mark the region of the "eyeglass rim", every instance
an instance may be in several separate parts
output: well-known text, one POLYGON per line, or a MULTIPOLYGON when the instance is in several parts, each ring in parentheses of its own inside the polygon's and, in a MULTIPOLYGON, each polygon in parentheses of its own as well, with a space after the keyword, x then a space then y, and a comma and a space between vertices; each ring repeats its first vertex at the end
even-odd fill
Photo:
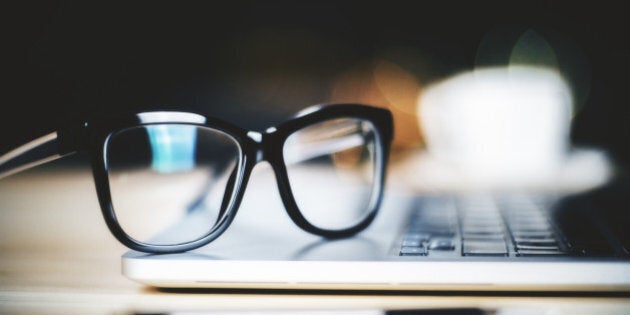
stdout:
POLYGON ((311 222, 300 208, 294 194, 284 154, 278 156, 279 160, 275 172, 281 197, 289 215, 294 222, 302 229, 313 234, 329 238, 341 238, 353 235, 367 227, 374 219, 381 202, 384 188, 384 183, 386 167, 389 150, 389 143, 383 140, 378 128, 372 121, 365 118, 348 116, 342 116, 319 120, 295 129, 281 137, 282 142, 279 151, 283 151, 284 145, 291 135, 305 128, 328 120, 339 119, 358 119, 369 122, 373 127, 376 132, 375 147, 374 153, 375 163, 374 167, 375 175, 374 181, 371 184, 372 188, 367 210, 365 217, 354 224, 345 228, 335 229, 323 228, 311 222))
POLYGON ((265 159, 271 164, 276 176, 278 187, 285 209, 294 223, 307 232, 328 238, 337 238, 350 236, 366 228, 374 219, 382 201, 387 161, 393 132, 393 122, 391 114, 388 110, 359 104, 337 104, 315 108, 307 113, 268 129, 263 133, 257 133, 262 137, 258 141, 252 137, 252 131, 242 128, 220 119, 195 113, 176 111, 143 112, 97 120, 84 124, 84 149, 90 152, 94 179, 101 210, 107 225, 114 236, 123 244, 131 249, 148 253, 174 253, 192 250, 208 244, 217 238, 230 226, 238 211, 252 170, 261 158, 260 153, 263 149, 265 159), (226 214, 224 221, 203 236, 193 241, 178 244, 166 245, 147 244, 134 239, 126 233, 117 221, 111 198, 105 149, 109 138, 113 134, 127 128, 166 123, 187 124, 219 130, 234 138, 241 152, 238 165, 238 175, 233 187, 227 187, 233 189, 231 205, 226 214), (367 120, 372 123, 380 138, 380 145, 376 146, 381 163, 376 171, 381 177, 372 184, 377 185, 375 201, 365 218, 354 226, 337 230, 322 229, 310 223, 300 211, 291 189, 287 171, 283 157, 283 146, 288 137, 295 132, 313 124, 335 118, 355 118, 367 120))

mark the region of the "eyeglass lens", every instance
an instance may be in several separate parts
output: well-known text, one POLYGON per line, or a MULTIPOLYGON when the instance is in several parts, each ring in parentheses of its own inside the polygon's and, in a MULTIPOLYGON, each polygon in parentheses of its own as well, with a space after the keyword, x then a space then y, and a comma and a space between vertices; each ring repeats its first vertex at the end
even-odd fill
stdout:
POLYGON ((175 124, 156 124, 122 130, 112 135, 106 147, 106 157, 112 204, 116 218, 125 233, 137 241, 152 245, 174 245, 195 241, 207 235, 220 224, 225 217, 234 187, 228 187, 231 177, 236 176, 241 154, 237 142, 230 136, 218 130, 193 125, 175 124))
POLYGON ((283 151, 291 189, 300 212, 310 224, 318 228, 328 230, 338 230, 352 227, 360 223, 369 215, 376 192, 377 161, 375 127, 369 122, 352 118, 343 118, 318 123, 297 131, 287 138, 283 151))

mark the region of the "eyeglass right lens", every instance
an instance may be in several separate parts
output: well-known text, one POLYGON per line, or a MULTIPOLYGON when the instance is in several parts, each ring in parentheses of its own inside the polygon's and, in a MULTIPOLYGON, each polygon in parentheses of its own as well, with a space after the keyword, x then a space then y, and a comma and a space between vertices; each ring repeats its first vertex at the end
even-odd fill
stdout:
POLYGON ((194 125, 176 124, 156 124, 126 129, 113 134, 109 140, 106 149, 106 157, 112 204, 117 219, 121 227, 127 235, 139 242, 151 245, 175 245, 195 241, 211 233, 223 220, 231 207, 233 184, 237 179, 240 162, 240 150, 238 144, 232 137, 222 131, 194 125))
POLYGON ((379 147, 379 139, 375 128, 371 122, 353 118, 341 118, 314 124, 298 131, 288 137, 284 146, 284 157, 292 193, 301 213, 309 223, 318 228, 326 230, 340 230, 350 228, 360 223, 372 212, 378 191, 380 157, 377 151, 379 147))

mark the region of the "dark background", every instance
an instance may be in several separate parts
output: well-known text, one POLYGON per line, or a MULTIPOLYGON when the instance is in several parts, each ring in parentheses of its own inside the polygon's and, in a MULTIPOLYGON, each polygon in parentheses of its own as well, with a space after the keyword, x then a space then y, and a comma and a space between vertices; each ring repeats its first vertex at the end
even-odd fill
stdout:
MULTIPOLYGON (((0 96, 0 152, 53 129, 60 123, 101 112, 165 108, 186 109, 219 116, 253 129, 260 129, 278 122, 305 106, 331 100, 331 85, 340 74, 378 59, 391 60, 404 67, 424 85, 479 64, 478 48, 488 33, 508 37, 531 28, 548 38, 559 34, 574 52, 563 69, 579 78, 577 96, 581 106, 573 122, 572 140, 576 143, 606 148, 620 165, 630 165, 628 86, 630 69, 627 13, 620 5, 601 1, 578 3, 571 1, 421 1, 372 3, 363 1, 177 2, 59 2, 47 1, 2 5, 1 71, 3 80, 0 96)), ((489 63, 504 62, 499 58, 489 63)))

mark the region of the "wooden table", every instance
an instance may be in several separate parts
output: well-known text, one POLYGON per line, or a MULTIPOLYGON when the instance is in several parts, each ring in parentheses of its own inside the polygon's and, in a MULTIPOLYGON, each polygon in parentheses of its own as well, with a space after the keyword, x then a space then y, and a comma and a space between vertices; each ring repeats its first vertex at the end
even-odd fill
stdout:
POLYGON ((47 166, 35 171, 30 171, 0 180, 0 314, 24 313, 79 314, 116 314, 181 311, 258 310, 345 310, 349 311, 383 309, 475 307, 491 309, 542 311, 552 311, 556 314, 570 314, 577 313, 596 314, 611 313, 630 314, 630 298, 617 296, 577 296, 481 294, 456 294, 423 292, 405 293, 363 292, 316 292, 248 290, 235 291, 223 290, 185 292, 166 292, 142 286, 122 276, 120 270, 120 256, 127 250, 108 232, 100 212, 92 179, 87 168, 63 169, 47 166))

